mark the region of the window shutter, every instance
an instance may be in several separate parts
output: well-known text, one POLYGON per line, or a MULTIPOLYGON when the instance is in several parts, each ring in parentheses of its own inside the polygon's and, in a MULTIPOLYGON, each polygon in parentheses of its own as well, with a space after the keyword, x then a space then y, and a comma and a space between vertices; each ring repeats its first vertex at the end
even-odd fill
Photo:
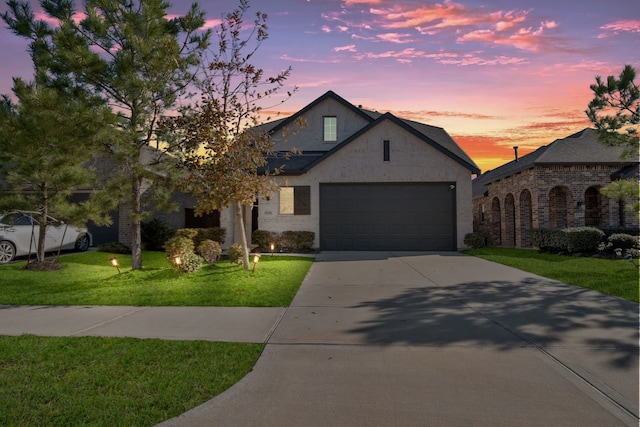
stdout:
POLYGON ((311 215, 310 196, 310 186, 296 186, 294 189, 294 215, 311 215))

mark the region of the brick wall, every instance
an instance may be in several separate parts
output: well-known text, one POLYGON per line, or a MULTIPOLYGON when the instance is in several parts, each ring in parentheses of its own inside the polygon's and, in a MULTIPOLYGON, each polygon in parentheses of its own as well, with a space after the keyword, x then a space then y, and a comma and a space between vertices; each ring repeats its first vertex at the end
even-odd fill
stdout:
MULTIPOLYGON (((594 191, 609 183, 611 174, 619 169, 621 165, 537 165, 531 168, 492 182, 488 186, 488 195, 473 200, 473 230, 485 236, 489 245, 527 247, 531 245, 527 231, 531 228, 547 227, 551 228, 574 227, 589 225, 604 227, 619 227, 620 204, 594 191)), ((627 226, 638 226, 638 218, 631 213, 622 212, 627 226)))

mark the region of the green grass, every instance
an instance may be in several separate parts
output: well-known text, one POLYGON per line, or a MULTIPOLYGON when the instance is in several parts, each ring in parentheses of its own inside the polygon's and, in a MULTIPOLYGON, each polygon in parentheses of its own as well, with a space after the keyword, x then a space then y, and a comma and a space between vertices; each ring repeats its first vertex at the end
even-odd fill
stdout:
MULTIPOLYGON (((264 347, 260 344, 149 340, 126 338, 60 337, 38 337, 26 335, 17 337, 0 336, 0 426, 58 426, 81 425, 112 426, 151 426, 184 412, 214 397, 242 378, 252 368, 264 347)), ((23 270, 25 262, 0 266, 0 304, 31 305, 119 305, 154 306, 288 306, 313 262, 312 258, 285 256, 263 256, 254 272, 243 270, 241 266, 224 261, 205 267, 196 273, 182 274, 172 270, 162 252, 143 252, 143 270, 131 271, 131 256, 119 255, 122 274, 109 264, 110 255, 98 251, 60 257, 64 269, 53 271, 23 270)))
POLYGON ((21 305, 120 305, 143 306, 267 306, 280 307, 289 305, 312 263, 313 258, 263 255, 255 271, 245 271, 241 266, 225 261, 221 261, 212 266, 206 266, 196 273, 179 273, 170 267, 164 252, 143 252, 143 270, 131 271, 131 256, 118 254, 122 275, 108 262, 112 255, 102 252, 88 252, 60 257, 64 269, 53 271, 39 271, 23 270, 24 262, 0 266, 0 304, 21 305))
POLYGON ((218 343, 199 341, 173 341, 83 337, 67 338, 24 336, 16 337, 0 337, 0 426, 61 426, 82 425, 105 426, 151 426, 182 413, 208 400, 225 390, 249 372, 263 349, 263 344, 218 343))
POLYGON ((532 250, 507 248, 484 248, 465 251, 465 253, 545 277, 636 302, 640 302, 639 283, 639 270, 627 260, 618 260, 567 256, 543 253, 532 250))

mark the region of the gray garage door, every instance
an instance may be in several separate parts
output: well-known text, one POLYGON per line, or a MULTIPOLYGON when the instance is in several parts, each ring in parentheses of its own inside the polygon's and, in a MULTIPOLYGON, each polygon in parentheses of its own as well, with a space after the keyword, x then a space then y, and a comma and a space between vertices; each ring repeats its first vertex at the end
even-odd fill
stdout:
POLYGON ((455 187, 450 183, 376 183, 372 184, 320 184, 320 245, 322 250, 405 250, 409 251, 426 250, 456 250, 456 224, 455 187))

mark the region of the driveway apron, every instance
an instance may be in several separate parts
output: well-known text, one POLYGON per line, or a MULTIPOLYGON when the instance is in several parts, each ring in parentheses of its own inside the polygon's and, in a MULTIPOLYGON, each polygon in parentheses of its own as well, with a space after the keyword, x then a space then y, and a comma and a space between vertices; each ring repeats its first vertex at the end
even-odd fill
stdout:
POLYGON ((318 256, 290 307, 284 312, 254 369, 243 380, 212 400, 176 418, 166 421, 163 426, 598 426, 638 426, 638 304, 572 286, 459 253, 326 252, 318 256))

